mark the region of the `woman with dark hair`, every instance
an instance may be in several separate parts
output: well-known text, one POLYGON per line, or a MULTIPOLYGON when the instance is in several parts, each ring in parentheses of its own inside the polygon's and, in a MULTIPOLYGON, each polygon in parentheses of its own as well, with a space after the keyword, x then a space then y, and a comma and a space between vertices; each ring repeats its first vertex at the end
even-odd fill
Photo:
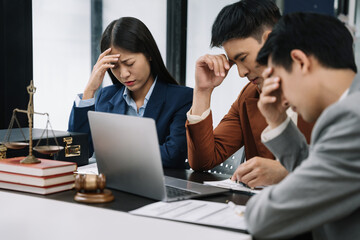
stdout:
MULTIPOLYGON (((179 86, 167 70, 165 66, 154 38, 146 26, 140 20, 130 17, 124 17, 110 23, 103 33, 101 41, 101 53, 94 67, 89 81, 83 93, 79 95, 73 106, 69 121, 69 131, 90 133, 87 115, 88 110, 123 114, 142 117, 149 117, 155 120, 156 124, 163 166, 169 168, 184 168, 187 155, 187 149, 185 128, 186 114, 192 103, 192 89, 184 86, 179 86), (101 86, 106 72, 110 75, 113 85, 101 89, 95 98, 95 92, 101 86)), ((94 152, 90 135, 90 154, 94 152)))

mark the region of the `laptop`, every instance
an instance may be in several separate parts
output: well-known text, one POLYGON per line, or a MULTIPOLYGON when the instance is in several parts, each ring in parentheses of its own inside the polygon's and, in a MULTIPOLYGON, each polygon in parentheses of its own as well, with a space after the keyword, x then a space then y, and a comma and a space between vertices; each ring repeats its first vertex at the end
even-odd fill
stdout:
POLYGON ((90 126, 99 173, 103 173, 106 177, 106 183, 107 187, 162 201, 173 201, 205 196, 223 193, 229 190, 166 176, 164 176, 155 122, 152 118, 145 118, 109 113, 89 111, 88 114, 90 126))

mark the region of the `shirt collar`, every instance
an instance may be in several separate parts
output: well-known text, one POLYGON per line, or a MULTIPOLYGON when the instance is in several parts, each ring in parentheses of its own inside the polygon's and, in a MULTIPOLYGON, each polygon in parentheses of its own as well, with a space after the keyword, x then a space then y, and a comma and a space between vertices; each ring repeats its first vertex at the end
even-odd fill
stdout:
POLYGON ((350 88, 346 89, 339 99, 338 101, 340 101, 344 99, 345 97, 346 99, 346 97, 349 93, 349 89, 350 88))
MULTIPOLYGON (((145 105, 146 105, 150 98, 157 81, 157 76, 156 76, 154 81, 145 97, 144 104, 145 105)), ((130 91, 126 86, 125 89, 123 93, 123 97, 125 101, 126 101, 129 106, 131 103, 132 98, 131 97, 130 91)))

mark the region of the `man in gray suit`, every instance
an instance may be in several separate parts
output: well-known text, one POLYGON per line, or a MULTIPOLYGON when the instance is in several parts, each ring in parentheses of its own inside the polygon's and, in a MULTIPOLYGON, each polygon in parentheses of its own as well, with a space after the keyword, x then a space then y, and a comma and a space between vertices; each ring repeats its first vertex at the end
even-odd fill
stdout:
POLYGON ((262 141, 291 173, 277 185, 267 187, 259 194, 252 197, 247 204, 246 217, 249 232, 259 239, 276 239, 287 238, 311 230, 314 239, 339 240, 360 239, 360 85, 360 78, 356 76, 357 69, 354 58, 352 37, 342 22, 333 17, 309 13, 295 13, 283 17, 276 26, 258 55, 257 62, 269 65, 263 74, 265 79, 258 106, 269 126, 262 133, 262 141), (290 106, 308 122, 316 121, 312 134, 310 147, 307 145, 304 137, 286 115, 285 110, 290 106))

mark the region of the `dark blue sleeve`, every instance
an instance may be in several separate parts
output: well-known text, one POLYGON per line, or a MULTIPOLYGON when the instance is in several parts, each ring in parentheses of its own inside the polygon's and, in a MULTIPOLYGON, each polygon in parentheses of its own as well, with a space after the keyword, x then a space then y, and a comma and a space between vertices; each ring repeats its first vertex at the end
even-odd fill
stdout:
POLYGON ((86 133, 88 134, 89 152, 89 156, 91 157, 93 153, 93 147, 90 129, 88 118, 88 111, 94 111, 95 109, 95 105, 94 105, 87 107, 76 107, 74 102, 69 119, 68 126, 68 131, 71 132, 75 132, 86 133))
POLYGON ((192 104, 192 89, 186 88, 186 91, 182 91, 178 93, 178 98, 176 102, 172 103, 172 107, 176 107, 176 111, 171 111, 172 113, 169 129, 169 134, 165 137, 165 142, 160 145, 161 156, 162 158, 162 163, 164 168, 182 168, 182 169, 186 167, 185 161, 187 157, 186 128, 185 130, 186 114, 190 108, 192 104))

